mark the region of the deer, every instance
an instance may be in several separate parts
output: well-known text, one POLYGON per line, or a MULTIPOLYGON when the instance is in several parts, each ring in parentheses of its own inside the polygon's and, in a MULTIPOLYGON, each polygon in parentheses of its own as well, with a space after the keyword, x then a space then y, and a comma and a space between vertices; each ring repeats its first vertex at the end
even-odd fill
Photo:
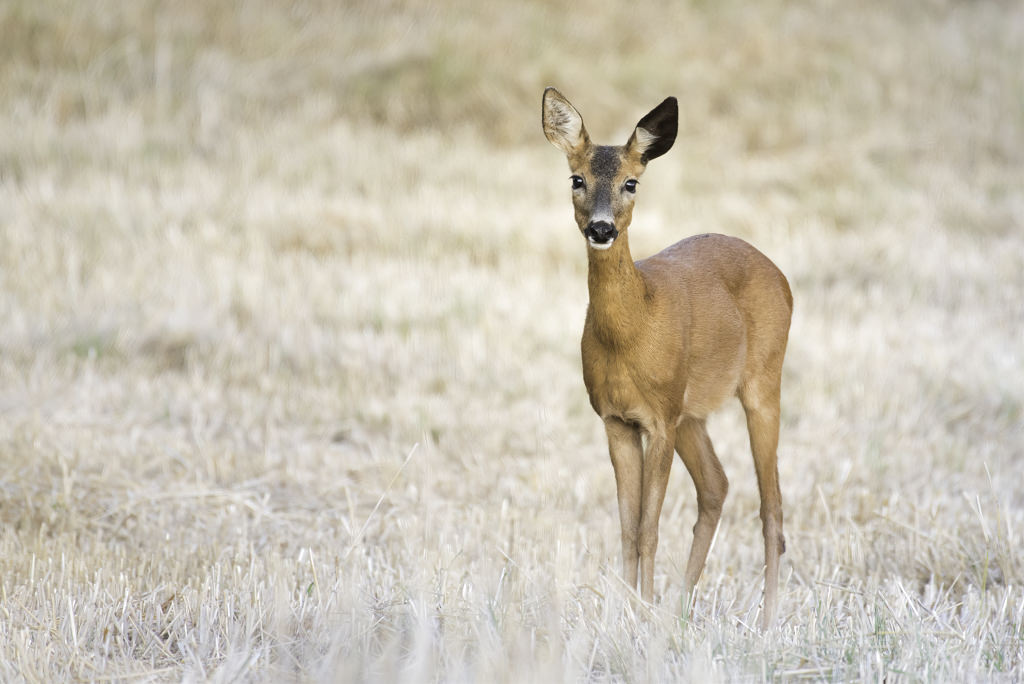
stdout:
POLYGON ((780 556, 785 550, 782 503, 777 464, 782 372, 794 302, 787 278, 771 260, 743 239, 717 234, 690 236, 645 259, 633 261, 627 239, 640 179, 648 162, 670 151, 678 132, 678 102, 670 96, 639 120, 625 146, 593 145, 578 110, 556 89, 548 87, 542 97, 542 125, 547 139, 567 156, 575 220, 587 246, 589 299, 581 341, 583 379, 592 408, 603 422, 615 478, 621 531, 622 573, 625 583, 635 592, 639 578, 640 597, 650 605, 654 596, 654 561, 658 543, 659 521, 675 450, 695 484, 698 512, 683 582, 687 612, 693 609, 695 591, 721 518, 729 482, 705 428, 709 415, 734 396, 744 410, 758 486, 765 556, 761 629, 766 632, 774 622, 777 600, 780 556))

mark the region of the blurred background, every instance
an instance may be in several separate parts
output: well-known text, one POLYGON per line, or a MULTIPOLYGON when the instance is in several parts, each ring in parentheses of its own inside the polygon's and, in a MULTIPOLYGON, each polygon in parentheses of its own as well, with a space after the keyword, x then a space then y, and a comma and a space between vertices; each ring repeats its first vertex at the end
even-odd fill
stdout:
POLYGON ((6 607, 0 634, 1 677, 307 677, 507 678, 517 664, 538 662, 537 678, 807 675, 841 679, 910 671, 951 679, 1020 672, 1024 437, 1024 7, 1014 1, 593 3, 69 1, 0 3, 0 570, 6 607), (684 468, 675 468, 666 501, 656 581, 663 609, 652 623, 623 618, 614 487, 600 423, 587 405, 577 348, 586 305, 586 249, 572 221, 566 164, 540 131, 541 92, 555 85, 579 108, 595 141, 622 144, 640 117, 669 94, 680 98, 680 130, 674 149, 647 169, 630 236, 635 259, 697 232, 723 232, 752 241, 787 273, 797 302, 784 381, 780 471, 788 526, 779 648, 765 651, 744 628, 756 618, 762 558, 757 496, 741 412, 733 406, 710 424, 732 486, 691 629, 677 635, 678 589, 696 506, 684 468))

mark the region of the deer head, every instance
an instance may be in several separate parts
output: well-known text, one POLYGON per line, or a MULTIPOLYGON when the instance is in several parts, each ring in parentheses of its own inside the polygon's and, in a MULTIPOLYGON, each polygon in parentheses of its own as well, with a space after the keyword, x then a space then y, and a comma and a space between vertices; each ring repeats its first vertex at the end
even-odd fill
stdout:
POLYGON ((667 98, 640 120, 626 144, 622 146, 593 145, 580 114, 566 98, 554 88, 549 87, 544 92, 542 104, 543 129, 548 140, 565 154, 569 163, 575 219, 590 248, 597 250, 609 250, 619 235, 628 229, 640 178, 648 161, 664 154, 671 148, 676 137, 678 124, 678 106, 675 97, 667 98))

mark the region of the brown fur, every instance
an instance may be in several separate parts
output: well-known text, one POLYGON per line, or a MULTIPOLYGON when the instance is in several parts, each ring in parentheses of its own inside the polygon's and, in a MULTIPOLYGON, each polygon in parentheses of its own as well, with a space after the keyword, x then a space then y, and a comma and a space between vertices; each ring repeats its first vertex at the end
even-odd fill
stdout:
POLYGON ((701 574, 729 485, 705 429, 706 418, 729 398, 737 395, 745 409, 760 493, 766 559, 763 627, 772 623, 777 593, 779 556, 785 547, 776 460, 779 423, 781 374, 792 310, 792 296, 786 278, 770 260, 746 242, 719 234, 689 237, 648 258, 634 263, 629 250, 628 231, 633 209, 633 194, 619 189, 626 180, 639 178, 646 166, 643 141, 675 134, 675 103, 668 100, 645 117, 626 145, 618 149, 618 173, 600 178, 591 165, 595 150, 576 111, 556 90, 547 89, 544 100, 545 134, 566 153, 573 174, 583 177, 586 188, 573 192, 576 220, 584 233, 595 212, 596 183, 605 182, 618 237, 604 250, 588 247, 590 300, 582 340, 583 375, 592 406, 604 422, 616 478, 622 531, 623 573, 627 582, 636 587, 639 564, 641 596, 649 602, 653 597, 653 564, 658 538, 658 523, 674 449, 678 452, 694 482, 698 499, 698 518, 683 584, 689 595, 701 574), (653 130, 639 130, 647 120, 657 120, 653 130), (642 436, 648 437, 644 454, 642 436))

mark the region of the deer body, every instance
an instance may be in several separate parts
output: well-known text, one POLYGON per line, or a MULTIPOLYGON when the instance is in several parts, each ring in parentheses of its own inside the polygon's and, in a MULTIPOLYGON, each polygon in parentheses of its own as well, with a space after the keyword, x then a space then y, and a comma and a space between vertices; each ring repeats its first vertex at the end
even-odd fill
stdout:
POLYGON ((642 598, 652 601, 654 557, 658 541, 658 523, 674 452, 678 452, 694 482, 698 499, 698 518, 683 584, 690 597, 703 568, 729 485, 705 430, 706 417, 731 397, 738 396, 745 410, 759 486, 766 558, 763 627, 772 622, 776 600, 779 555, 785 550, 776 460, 779 420, 781 372, 792 311, 792 298, 786 278, 770 260, 743 240, 719 235, 699 235, 681 241, 644 260, 633 262, 627 238, 637 183, 649 160, 667 151, 675 140, 677 121, 676 100, 669 98, 642 119, 625 147, 592 146, 578 112, 551 87, 544 95, 543 119, 546 136, 567 155, 572 172, 575 218, 588 243, 588 287, 590 298, 581 345, 584 381, 594 410, 604 421, 616 481, 622 534, 623 575, 634 588, 639 577, 642 598))

